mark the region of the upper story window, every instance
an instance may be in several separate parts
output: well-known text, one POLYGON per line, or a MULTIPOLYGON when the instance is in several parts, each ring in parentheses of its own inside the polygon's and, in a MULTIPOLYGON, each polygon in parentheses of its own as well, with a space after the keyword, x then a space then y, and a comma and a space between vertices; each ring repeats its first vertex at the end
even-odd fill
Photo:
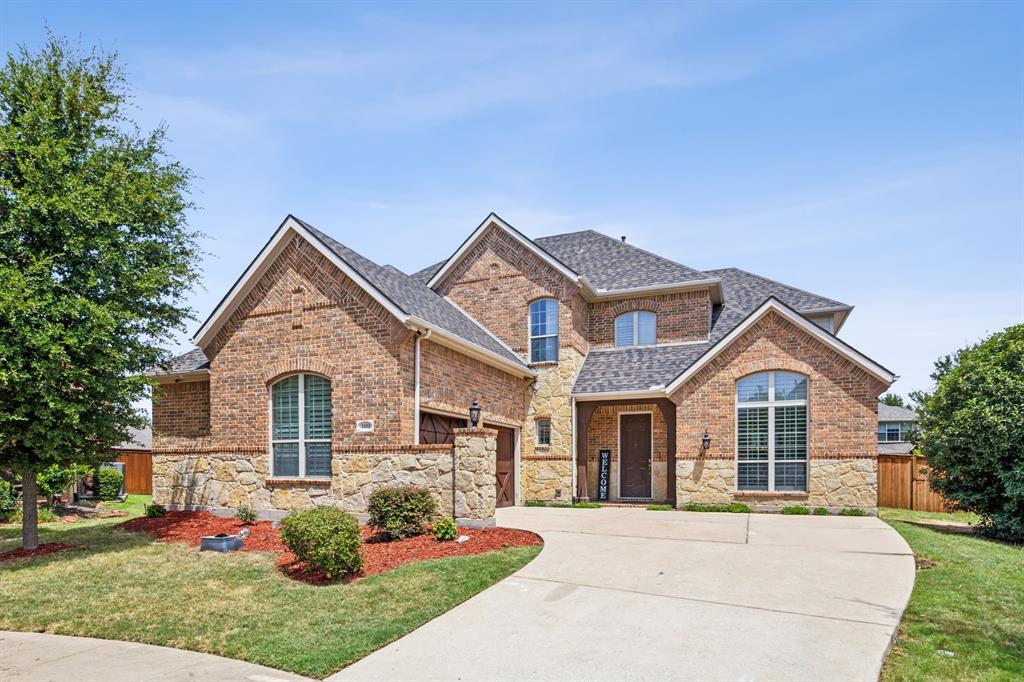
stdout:
POLYGON ((539 446, 549 446, 551 442, 551 421, 548 419, 540 419, 536 421, 536 444, 539 446))
POLYGON ((648 311, 637 311, 621 314, 615 320, 615 345, 619 347, 643 345, 652 345, 656 343, 656 314, 648 311))
POLYGON ((286 377, 271 386, 272 477, 331 477, 331 386, 329 381, 323 377, 311 374, 299 374, 286 377))
POLYGON ((807 433, 807 377, 790 372, 774 371, 747 376, 737 381, 737 490, 762 491, 806 491, 808 450, 807 433))
POLYGON ((904 442, 908 441, 914 427, 913 423, 909 422, 880 422, 878 426, 878 442, 904 442))
POLYGON ((558 301, 551 299, 542 299, 532 302, 529 307, 530 339, 530 363, 553 362, 558 360, 558 301))

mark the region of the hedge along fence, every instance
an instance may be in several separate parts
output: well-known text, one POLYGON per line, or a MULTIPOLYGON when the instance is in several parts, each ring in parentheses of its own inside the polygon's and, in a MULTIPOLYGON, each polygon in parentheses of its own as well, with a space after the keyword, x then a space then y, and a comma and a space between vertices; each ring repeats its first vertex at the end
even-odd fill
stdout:
POLYGON ((909 455, 878 455, 878 507, 889 507, 931 512, 944 512, 950 510, 943 497, 931 489, 928 479, 928 463, 926 458, 909 455))

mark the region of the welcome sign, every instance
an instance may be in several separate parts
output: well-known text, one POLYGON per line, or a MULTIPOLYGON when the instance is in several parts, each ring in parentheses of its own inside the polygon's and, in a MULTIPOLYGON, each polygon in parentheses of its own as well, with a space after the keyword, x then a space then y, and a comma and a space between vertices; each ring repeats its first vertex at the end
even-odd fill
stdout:
POLYGON ((611 454, 610 450, 605 449, 599 451, 599 466, 598 489, 598 499, 601 501, 607 501, 609 492, 610 464, 610 458, 611 454))

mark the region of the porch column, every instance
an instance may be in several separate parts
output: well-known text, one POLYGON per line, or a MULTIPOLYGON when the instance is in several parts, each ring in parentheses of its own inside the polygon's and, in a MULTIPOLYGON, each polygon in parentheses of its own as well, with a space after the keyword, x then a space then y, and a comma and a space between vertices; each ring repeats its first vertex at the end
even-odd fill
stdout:
POLYGON ((667 475, 666 503, 675 506, 677 494, 676 467, 676 416, 677 406, 672 400, 665 398, 656 401, 666 424, 667 452, 667 475))
POLYGON ((586 446, 588 425, 596 408, 595 404, 584 402, 577 402, 576 409, 576 464, 577 478, 575 495, 579 501, 589 501, 587 470, 587 450, 586 446))

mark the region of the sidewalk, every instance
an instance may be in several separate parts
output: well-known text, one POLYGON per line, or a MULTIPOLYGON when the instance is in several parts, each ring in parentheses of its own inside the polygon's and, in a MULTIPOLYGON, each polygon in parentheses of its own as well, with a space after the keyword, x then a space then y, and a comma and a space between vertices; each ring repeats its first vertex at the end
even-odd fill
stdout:
POLYGON ((308 682, 307 678, 265 667, 212 655, 164 647, 127 642, 34 633, 0 631, 0 680, 7 682, 122 682, 308 682))

